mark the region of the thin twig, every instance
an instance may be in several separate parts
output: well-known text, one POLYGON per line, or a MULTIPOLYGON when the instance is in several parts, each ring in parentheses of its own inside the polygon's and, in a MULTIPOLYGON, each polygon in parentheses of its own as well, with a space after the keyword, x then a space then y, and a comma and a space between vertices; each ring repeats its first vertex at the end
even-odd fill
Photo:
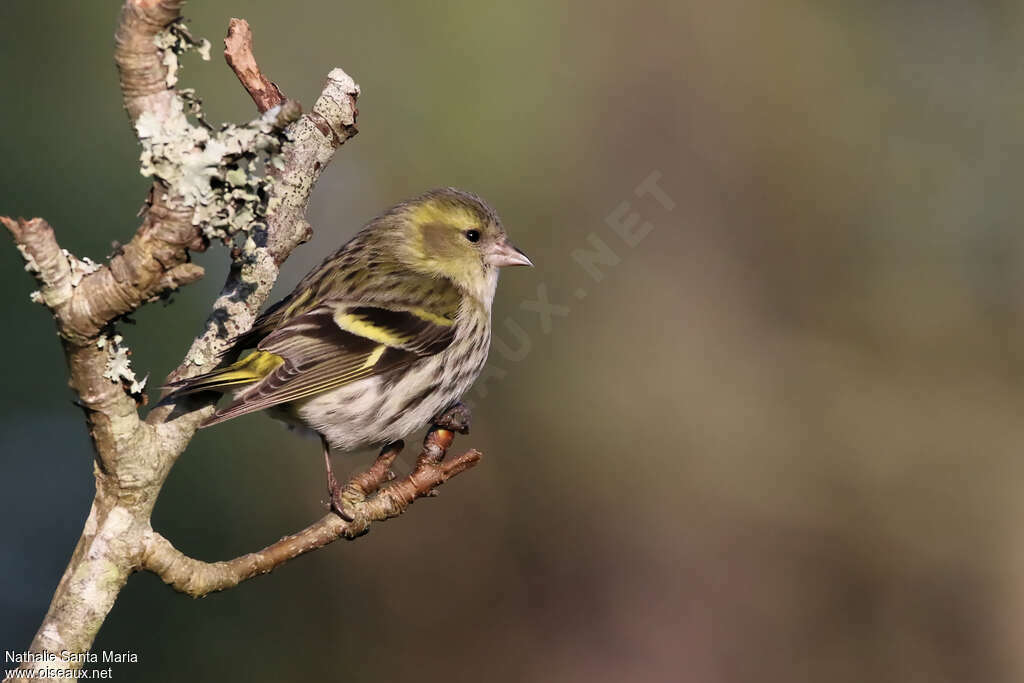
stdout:
POLYGON ((261 113, 285 102, 285 97, 276 84, 270 81, 260 70, 253 53, 253 36, 248 22, 244 19, 232 18, 229 23, 228 33, 224 41, 225 45, 224 55, 227 62, 251 97, 261 113))

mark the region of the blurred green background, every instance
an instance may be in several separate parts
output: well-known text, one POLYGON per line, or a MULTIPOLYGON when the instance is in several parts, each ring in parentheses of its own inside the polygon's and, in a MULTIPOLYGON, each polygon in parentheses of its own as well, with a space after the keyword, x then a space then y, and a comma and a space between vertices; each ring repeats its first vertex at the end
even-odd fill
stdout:
MULTIPOLYGON (((222 1, 187 6, 193 32, 215 42, 213 62, 187 57, 181 85, 198 88, 211 121, 249 120, 255 109, 218 54, 231 15, 251 21, 260 65, 290 95, 310 106, 331 66, 340 65, 362 85, 360 134, 342 148, 315 191, 309 213, 317 235, 286 264, 275 297, 385 206, 436 185, 460 185, 486 196, 538 268, 504 273, 495 309, 494 377, 470 396, 476 406, 473 434, 457 442, 486 452, 482 465, 353 544, 340 542, 229 592, 191 601, 147 574, 132 577, 100 634, 94 649, 131 650, 141 662, 114 667, 118 680, 573 681, 1018 681, 1024 679, 1024 496, 1024 201, 1017 185, 1024 174, 1024 7, 1018 2, 671 1, 657 2, 383 3, 222 1), (597 283, 572 255, 601 239, 620 260, 597 283), (628 246, 607 223, 620 210, 653 226, 636 246, 628 246), (561 310, 547 324, 530 308, 540 286, 561 310), (634 190, 653 173, 675 208, 634 190)), ((137 147, 121 108, 111 51, 118 2, 1 1, 0 213, 49 218, 65 247, 98 260, 131 234, 148 184, 137 172, 137 147)), ((0 650, 27 647, 82 526, 92 492, 90 444, 66 385, 61 354, 46 312, 27 300, 33 286, 15 249, 0 248, 5 389, 0 396, 0 650)), ((293 437, 260 415, 201 432, 175 468, 155 511, 154 526, 185 551, 207 560, 232 558, 300 528, 323 513, 323 475, 317 444, 293 437)), ((197 257, 209 276, 121 329, 154 386, 181 358, 225 275, 226 254, 217 247, 197 257)), ((362 452, 338 463, 355 469, 373 456, 362 452)))

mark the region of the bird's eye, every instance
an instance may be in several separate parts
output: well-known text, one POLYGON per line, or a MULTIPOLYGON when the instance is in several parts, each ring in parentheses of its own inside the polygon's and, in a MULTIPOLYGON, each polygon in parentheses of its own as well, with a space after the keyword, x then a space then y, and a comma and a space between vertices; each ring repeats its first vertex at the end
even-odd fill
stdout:
POLYGON ((479 230, 466 230, 465 235, 466 239, 471 242, 475 243, 479 241, 481 235, 479 230))

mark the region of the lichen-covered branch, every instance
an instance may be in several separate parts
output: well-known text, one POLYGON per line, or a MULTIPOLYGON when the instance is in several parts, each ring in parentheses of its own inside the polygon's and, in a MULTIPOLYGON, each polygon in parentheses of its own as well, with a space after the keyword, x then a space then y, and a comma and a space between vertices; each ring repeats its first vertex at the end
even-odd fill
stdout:
POLYGON ((176 83, 177 73, 167 68, 166 56, 156 48, 156 36, 171 24, 179 19, 184 0, 127 0, 122 7, 115 38, 116 45, 114 56, 118 67, 123 100, 130 119, 134 124, 144 113, 164 118, 171 114, 176 93, 170 88, 176 83))
POLYGON ((477 451, 471 450, 455 458, 445 460, 445 455, 454 438, 453 431, 436 427, 428 433, 413 473, 396 480, 390 468, 402 448, 401 442, 385 448, 370 468, 352 478, 343 491, 352 520, 348 522, 332 512, 296 534, 290 535, 263 549, 228 561, 208 563, 184 555, 159 533, 152 532, 148 539, 142 567, 155 573, 176 590, 197 597, 233 587, 246 580, 270 572, 290 560, 326 545, 340 538, 353 539, 367 532, 372 522, 381 521, 400 515, 417 498, 429 496, 444 482, 476 464, 482 455, 477 451))
POLYGON ((6 227, 26 262, 26 270, 34 275, 41 286, 40 290, 33 293, 32 300, 42 303, 52 310, 58 310, 71 298, 73 290, 72 281, 72 263, 65 252, 59 247, 52 227, 42 218, 24 219, 14 219, 5 216, 0 218, 0 222, 6 227))
POLYGON ((252 35, 246 22, 233 18, 225 44, 225 58, 256 103, 261 116, 246 124, 215 127, 206 122, 196 93, 178 87, 178 55, 192 49, 208 59, 210 43, 193 38, 180 19, 181 0, 124 0, 116 35, 115 53, 124 105, 140 146, 140 171, 153 180, 140 225, 131 239, 101 264, 61 249, 53 228, 44 220, 0 217, 40 286, 31 298, 51 310, 68 360, 70 385, 85 412, 96 453, 94 502, 79 540, 30 649, 35 652, 87 651, 130 573, 145 569, 155 572, 177 589, 196 596, 230 587, 339 538, 355 538, 373 523, 399 515, 417 498, 432 494, 443 482, 475 464, 481 455, 475 451, 445 460, 457 424, 440 422, 428 435, 413 473, 394 481, 389 469, 400 447, 386 449, 369 470, 353 478, 338 496, 351 522, 332 512, 311 526, 260 551, 227 562, 205 563, 185 556, 151 528, 151 512, 167 475, 212 407, 194 396, 156 406, 141 420, 145 381, 130 366, 130 349, 115 329, 116 322, 142 305, 204 276, 201 268, 190 262, 190 253, 219 240, 231 248, 232 268, 202 331, 170 378, 175 379, 211 369, 232 337, 248 330, 268 297, 284 259, 312 234, 305 215, 312 188, 340 145, 356 133, 358 85, 340 69, 332 70, 319 97, 307 114, 261 73, 252 51, 252 35))

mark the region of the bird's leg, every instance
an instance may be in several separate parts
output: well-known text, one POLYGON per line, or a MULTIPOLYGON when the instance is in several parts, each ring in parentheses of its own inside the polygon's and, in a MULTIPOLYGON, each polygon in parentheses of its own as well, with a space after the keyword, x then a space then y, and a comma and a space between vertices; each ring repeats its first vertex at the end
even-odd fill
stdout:
POLYGON ((432 424, 437 427, 462 434, 468 434, 469 432, 471 417, 471 410, 460 401, 433 418, 432 424))
POLYGON ((330 498, 329 509, 337 514, 346 522, 353 522, 355 518, 355 507, 369 495, 377 492, 384 483, 395 479, 395 475, 389 468, 404 447, 404 442, 400 440, 385 445, 372 466, 367 470, 353 476, 345 486, 339 484, 333 473, 330 461, 330 446, 326 439, 321 435, 324 456, 328 490, 330 498))
POLYGON ((336 479, 333 472, 330 459, 330 445, 326 438, 321 434, 327 481, 327 485, 330 498, 329 507, 347 522, 353 521, 354 517, 345 509, 349 507, 345 502, 342 496, 343 488, 336 479))

